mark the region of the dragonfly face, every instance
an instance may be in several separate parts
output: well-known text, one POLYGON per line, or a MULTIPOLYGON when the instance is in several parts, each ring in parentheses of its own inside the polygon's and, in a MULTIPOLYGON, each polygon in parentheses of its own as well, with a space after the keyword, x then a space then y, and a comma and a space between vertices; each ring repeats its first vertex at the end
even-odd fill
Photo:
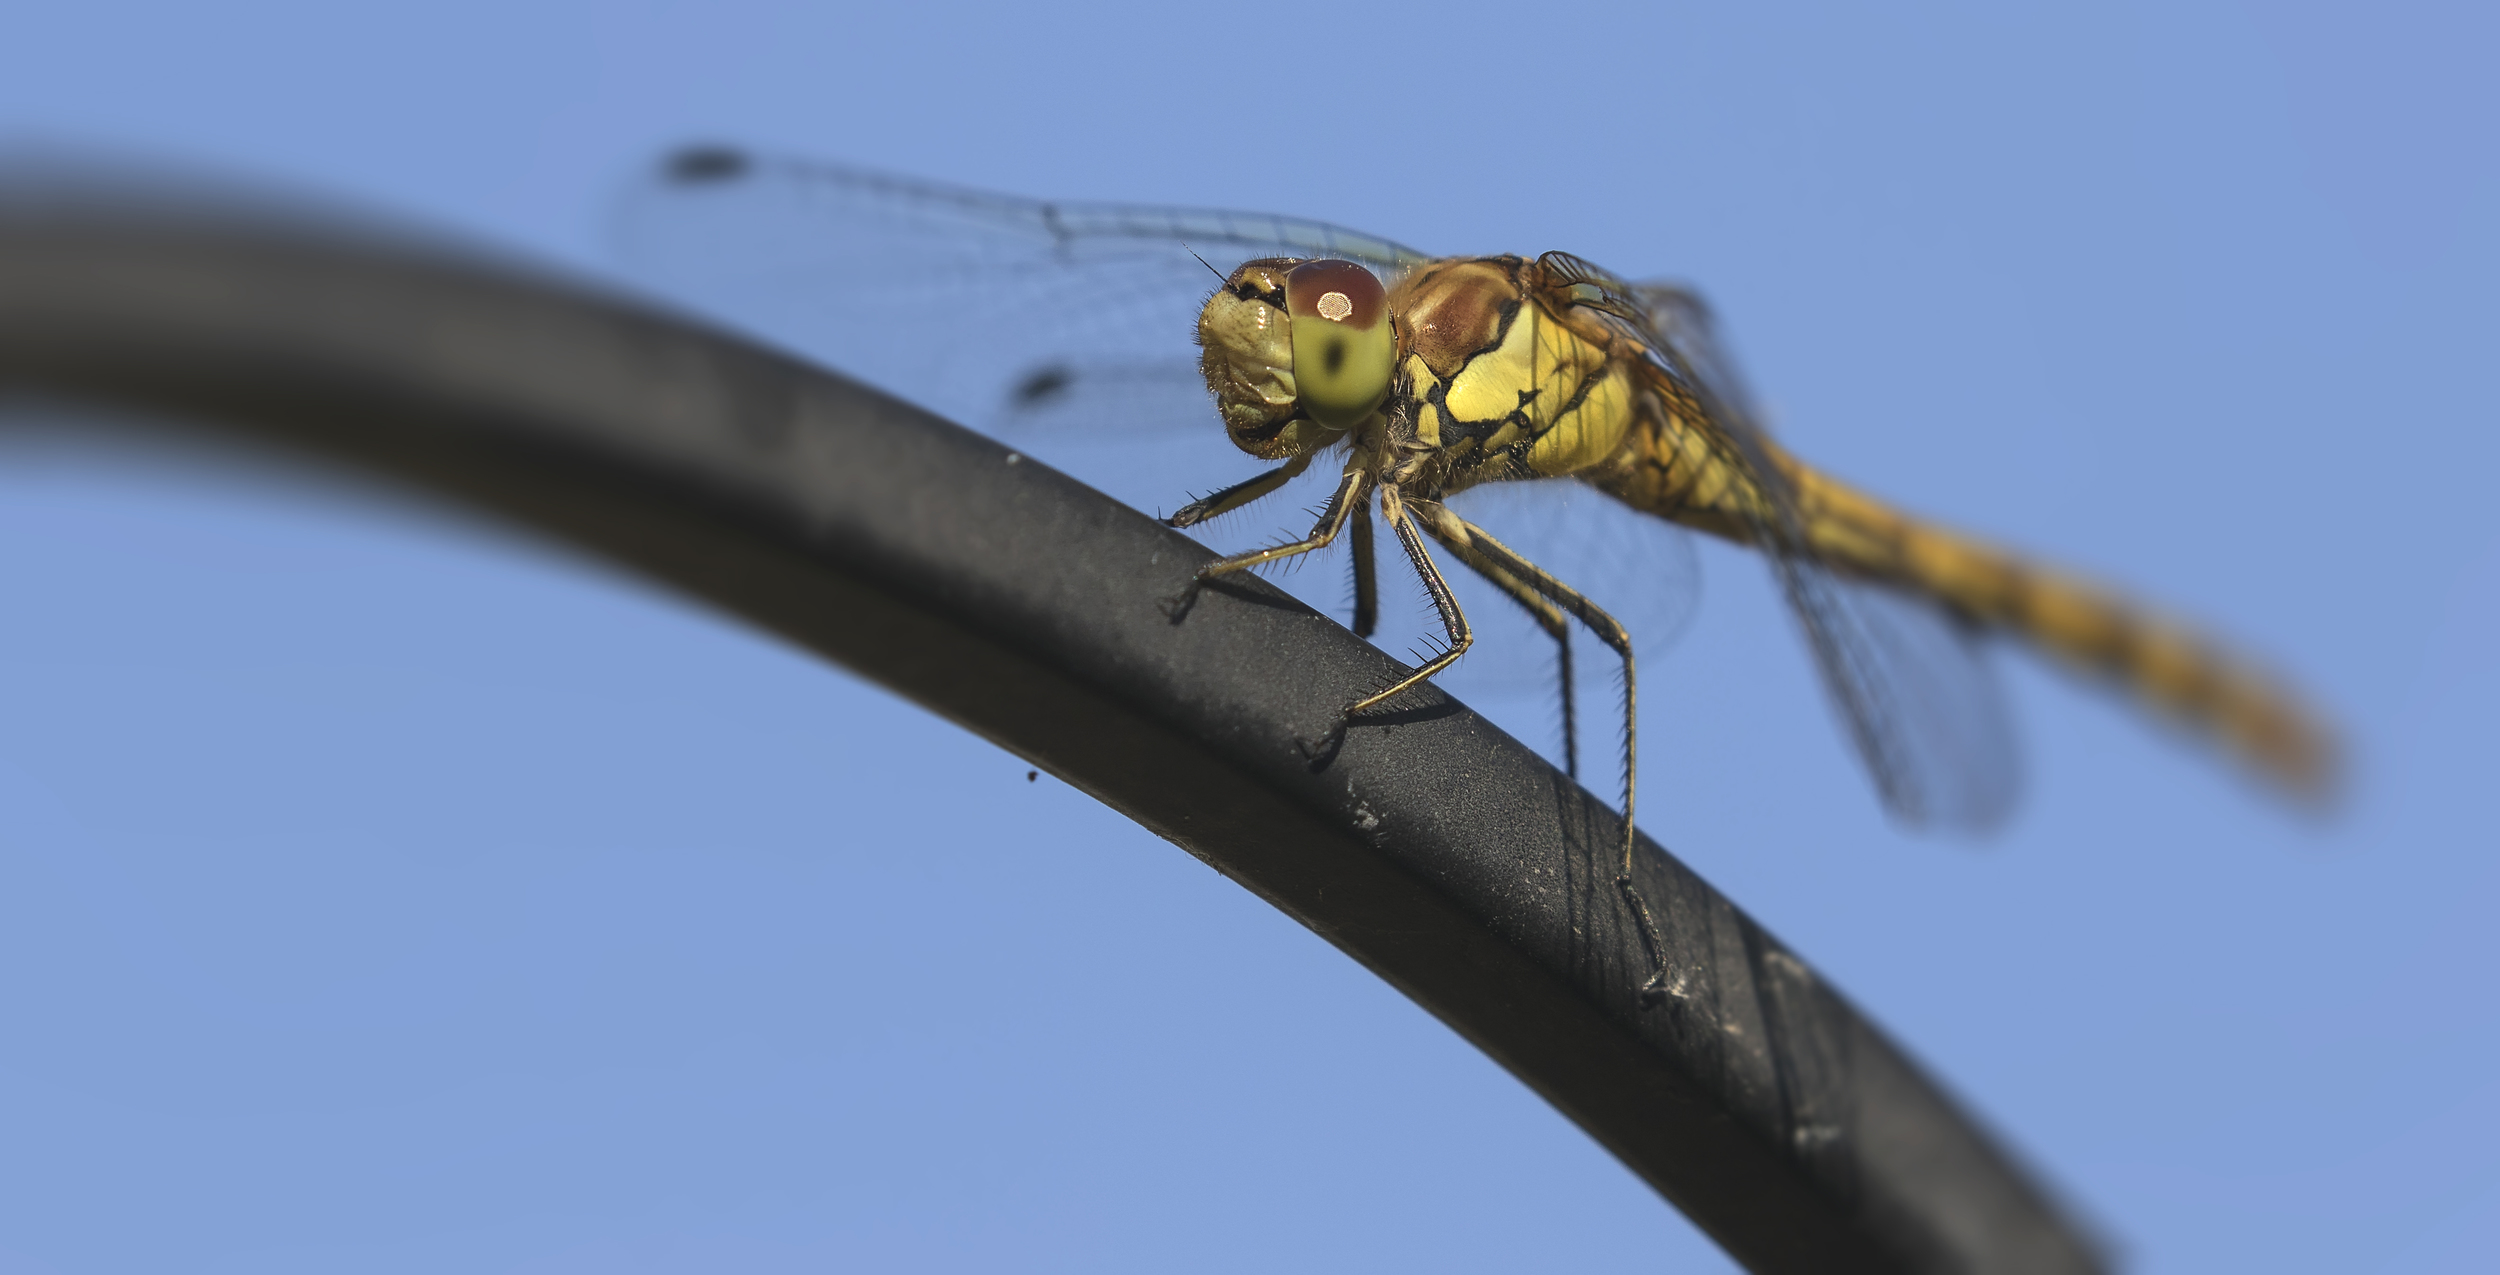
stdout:
POLYGON ((1302 456, 1328 446, 1375 411, 1387 395, 1395 357, 1395 339, 1384 287, 1369 270, 1348 260, 1253 260, 1236 270, 1205 306, 1198 325, 1202 369, 1232 440, 1243 450, 1266 460, 1302 456))

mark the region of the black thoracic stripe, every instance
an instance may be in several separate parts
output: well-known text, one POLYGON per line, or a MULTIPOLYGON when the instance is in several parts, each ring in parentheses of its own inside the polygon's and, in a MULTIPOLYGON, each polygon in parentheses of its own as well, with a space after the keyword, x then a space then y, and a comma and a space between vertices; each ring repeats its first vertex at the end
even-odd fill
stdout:
POLYGON ((1469 419, 1456 417, 1447 403, 1448 383, 1437 378, 1425 401, 1432 404, 1445 423, 1443 434, 1445 446, 1454 435, 1457 439, 1481 441, 1496 433, 1517 414, 1487 419, 1469 419))
POLYGON ((1447 403, 1447 383, 1436 378, 1424 400, 1433 405, 1445 425, 1442 437, 1444 450, 1450 456, 1452 473, 1472 473, 1488 465, 1496 455, 1516 460, 1519 443, 1494 452, 1485 449, 1483 443, 1512 421, 1522 419, 1518 411, 1490 420, 1463 420, 1452 415, 1447 403), (1458 449, 1465 444, 1474 444, 1474 451, 1466 456, 1457 455, 1458 449))
POLYGON ((1548 429, 1554 428, 1582 406, 1593 388, 1594 384, 1604 376, 1606 368, 1602 367, 1593 374, 1583 375, 1570 398, 1557 411, 1548 429))
POLYGON ((1685 468, 1681 450, 1670 446, 1670 422, 1673 414, 1661 395, 1651 388, 1644 387, 1636 408, 1635 430, 1639 428, 1641 415, 1646 413, 1653 439, 1648 446, 1636 448, 1636 457, 1652 464, 1659 472, 1659 500, 1662 505, 1677 510, 1687 508, 1693 477, 1685 468))
MULTIPOLYGON (((1584 406, 1596 383, 1604 377, 1608 368, 1601 365, 1596 371, 1582 375, 1568 398, 1556 411, 1552 419, 1541 429, 1523 429, 1522 445, 1533 444, 1563 425, 1569 418, 1584 406)), ((1526 423, 1524 408, 1546 387, 1539 385, 1536 389, 1522 394, 1521 410, 1511 414, 1526 423)), ((1576 332, 1572 338, 1578 339, 1576 332)))
POLYGON ((1497 330, 1488 343, 1470 352, 1453 375, 1452 379, 1463 374, 1477 359, 1497 351, 1506 341, 1508 332, 1518 316, 1524 299, 1515 298, 1502 306, 1497 330))
POLYGON ((1496 350, 1502 345, 1525 300, 1526 290, 1519 280, 1521 259, 1512 255, 1485 259, 1501 264, 1516 295, 1502 306, 1496 332, 1488 343, 1468 353, 1454 373, 1452 379, 1463 373, 1476 359, 1496 350))

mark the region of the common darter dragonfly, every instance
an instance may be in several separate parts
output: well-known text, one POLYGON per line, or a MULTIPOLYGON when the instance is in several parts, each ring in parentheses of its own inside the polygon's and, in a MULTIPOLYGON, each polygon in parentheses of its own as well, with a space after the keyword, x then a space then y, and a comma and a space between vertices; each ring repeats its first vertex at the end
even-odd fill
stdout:
POLYGON ((2003 818, 2019 783, 2012 737, 1978 644, 2009 636, 2130 693, 2302 799, 2330 792, 2337 760, 2330 732, 2279 687, 2209 641, 2098 586, 1907 514, 1798 460, 1767 434, 1699 296, 1677 285, 1628 282, 1572 255, 1437 257, 1321 223, 1264 215, 1015 199, 845 168, 700 147, 673 155, 631 194, 622 224, 629 254, 681 290, 804 342, 842 369, 1035 452, 1148 507, 1176 493, 1171 451, 1211 445, 1217 429, 1270 468, 1184 505, 1166 521, 1199 529, 1312 471, 1325 482, 1316 524, 1307 534, 1226 555, 1199 572, 1198 583, 1342 543, 1351 548, 1353 628, 1371 637, 1379 615, 1374 516, 1427 592, 1442 638, 1403 678, 1346 706, 1340 728, 1450 667, 1472 644, 1471 614, 1510 607, 1554 640, 1567 770, 1579 772, 1572 632, 1593 632, 1621 669, 1622 893, 1648 933, 1648 907, 1630 887, 1637 739, 1636 650, 1677 627, 1691 594, 1692 558, 1672 528, 1688 528, 1761 553, 1798 619, 1825 687, 1888 809, 1908 824, 1982 828, 2003 818), (1471 606, 1436 563, 1435 549, 1468 569, 1492 603, 1471 606), (1574 565, 1589 550, 1612 561, 1583 575, 1574 565))

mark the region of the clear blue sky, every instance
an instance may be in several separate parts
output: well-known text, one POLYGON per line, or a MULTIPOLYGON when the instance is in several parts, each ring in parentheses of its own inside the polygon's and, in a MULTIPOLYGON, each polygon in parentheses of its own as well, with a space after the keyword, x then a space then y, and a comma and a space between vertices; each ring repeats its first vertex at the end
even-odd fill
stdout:
MULTIPOLYGON (((343 194, 600 270, 606 206, 633 167, 666 143, 718 136, 1036 195, 1278 208, 1449 251, 1566 248, 1629 274, 1693 277, 1714 294, 1785 437, 1803 454, 1915 507, 2134 586, 2255 646, 2348 723, 2359 769, 2343 819, 2309 828, 2183 744, 2027 660, 2007 662, 2032 755, 2030 799, 2001 841, 1981 850, 1894 832, 1842 748, 1759 570, 1713 553, 1701 618, 1645 687, 1644 824, 1831 975, 2080 1204, 2143 1270, 2470 1270, 2500 1248, 2500 836, 2480 799, 2500 772, 2500 534, 2488 519, 2500 428, 2489 384, 2500 333, 2493 20, 2465 5, 1673 6, 1179 6, 635 4, 13 4, 0 24, 0 132, 214 164, 343 194)), ((1707 1242, 1540 1101, 1350 962, 1183 855, 1011 757, 765 639, 592 567, 442 515, 227 472, 9 448, 0 479, 0 1272, 1407 1269, 1726 1269, 1707 1242), (890 907, 942 884, 962 902, 942 919, 890 907)))

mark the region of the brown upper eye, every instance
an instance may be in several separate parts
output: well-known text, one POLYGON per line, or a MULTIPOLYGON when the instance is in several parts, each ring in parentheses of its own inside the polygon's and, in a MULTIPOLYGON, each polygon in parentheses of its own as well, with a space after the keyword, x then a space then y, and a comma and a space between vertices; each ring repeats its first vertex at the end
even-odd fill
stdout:
POLYGON ((1300 264, 1286 276, 1288 311, 1296 319, 1315 318, 1345 325, 1367 331, 1380 322, 1386 313, 1386 292, 1372 272, 1353 262, 1335 259, 1319 259, 1300 264))

